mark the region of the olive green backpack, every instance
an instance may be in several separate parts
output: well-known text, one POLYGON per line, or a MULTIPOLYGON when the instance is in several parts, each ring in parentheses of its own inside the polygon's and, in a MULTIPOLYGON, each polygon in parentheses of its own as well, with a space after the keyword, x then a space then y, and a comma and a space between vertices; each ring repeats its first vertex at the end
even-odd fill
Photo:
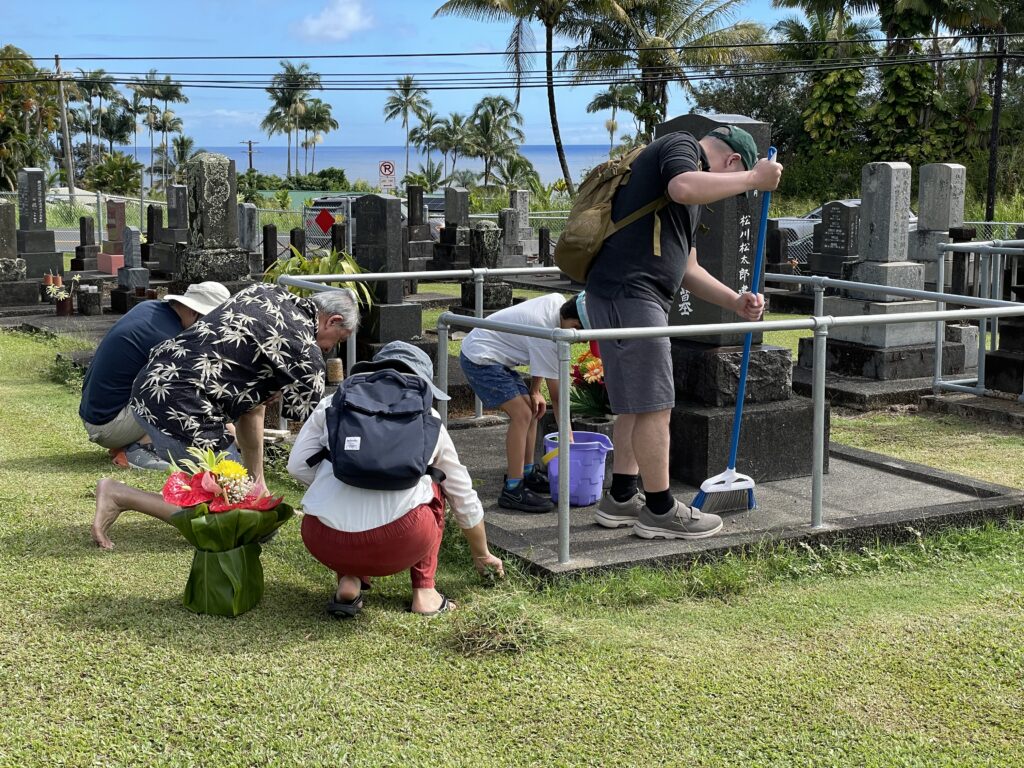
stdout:
MULTIPOLYGON (((668 200, 665 194, 614 223, 611 217, 613 200, 618 189, 628 183, 631 172, 631 164, 645 147, 641 146, 620 157, 604 162, 592 169, 580 186, 577 197, 570 211, 566 224, 557 241, 554 252, 554 261, 564 274, 578 282, 584 283, 591 264, 605 240, 614 233, 665 206, 668 200)), ((656 218, 655 235, 655 250, 659 251, 659 222, 656 218)))

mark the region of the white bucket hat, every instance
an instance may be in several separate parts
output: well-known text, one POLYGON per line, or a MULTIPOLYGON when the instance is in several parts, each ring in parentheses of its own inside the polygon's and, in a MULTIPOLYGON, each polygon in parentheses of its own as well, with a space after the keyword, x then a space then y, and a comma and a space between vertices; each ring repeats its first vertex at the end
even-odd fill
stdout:
POLYGON ((164 301, 175 301, 202 315, 206 315, 231 297, 227 288, 218 282, 208 281, 189 286, 183 295, 169 294, 164 297, 164 301))

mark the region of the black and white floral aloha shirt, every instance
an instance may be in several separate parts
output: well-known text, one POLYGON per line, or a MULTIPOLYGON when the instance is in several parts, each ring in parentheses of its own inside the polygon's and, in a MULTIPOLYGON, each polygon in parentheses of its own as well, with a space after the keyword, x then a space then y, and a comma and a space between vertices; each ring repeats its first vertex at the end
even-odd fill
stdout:
POLYGON ((304 420, 323 397, 325 384, 325 361, 316 343, 317 307, 311 300, 299 297, 278 286, 257 283, 239 292, 185 331, 155 347, 134 382, 131 405, 139 416, 166 434, 189 445, 222 450, 232 441, 224 427, 280 391, 282 395, 282 414, 289 419, 304 420))

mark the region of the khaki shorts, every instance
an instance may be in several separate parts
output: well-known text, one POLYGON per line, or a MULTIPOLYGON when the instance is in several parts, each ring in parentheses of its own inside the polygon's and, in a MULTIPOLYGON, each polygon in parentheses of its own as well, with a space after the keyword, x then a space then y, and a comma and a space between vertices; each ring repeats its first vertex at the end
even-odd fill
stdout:
POLYGON ((112 420, 102 425, 95 425, 82 421, 90 441, 108 449, 119 449, 138 441, 144 437, 146 432, 134 417, 134 413, 129 406, 125 406, 112 420))

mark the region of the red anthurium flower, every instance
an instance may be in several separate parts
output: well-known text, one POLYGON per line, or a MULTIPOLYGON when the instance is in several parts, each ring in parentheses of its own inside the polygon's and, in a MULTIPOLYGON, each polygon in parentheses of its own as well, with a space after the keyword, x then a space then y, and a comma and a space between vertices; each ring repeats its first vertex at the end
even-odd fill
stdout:
POLYGON ((225 501, 223 497, 214 498, 209 504, 210 511, 214 513, 225 512, 234 509, 249 509, 259 511, 266 511, 274 508, 283 500, 283 496, 277 497, 276 498, 268 495, 260 497, 258 491, 253 491, 241 501, 236 503, 229 503, 225 501))
POLYGON ((189 507, 210 501, 215 495, 202 487, 200 474, 190 476, 184 472, 174 472, 165 482, 162 492, 163 499, 167 503, 182 507, 189 507))

